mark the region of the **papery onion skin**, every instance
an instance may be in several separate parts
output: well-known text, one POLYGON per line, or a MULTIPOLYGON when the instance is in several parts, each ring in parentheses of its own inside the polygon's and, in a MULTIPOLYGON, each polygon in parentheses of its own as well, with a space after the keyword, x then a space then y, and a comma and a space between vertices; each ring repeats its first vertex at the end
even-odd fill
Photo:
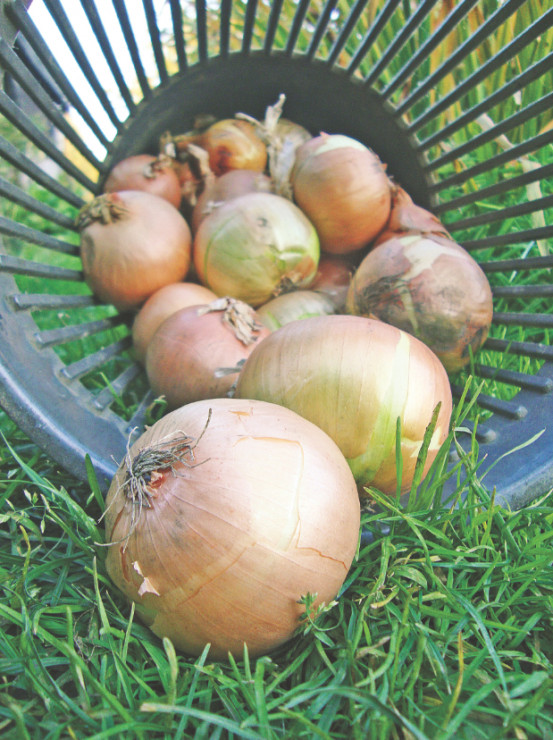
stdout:
POLYGON ((398 485, 396 466, 396 419, 401 418, 401 451, 403 468, 400 488, 403 492, 409 489, 414 475, 416 461, 426 430, 437 404, 441 404, 424 469, 426 473, 447 435, 452 408, 452 396, 447 374, 437 357, 421 342, 410 335, 380 321, 356 316, 335 315, 307 319, 288 324, 272 333, 250 354, 237 380, 236 397, 260 399, 285 406, 313 422, 333 438, 348 461, 363 495, 363 488, 370 485, 388 494, 395 494, 398 485))
POLYGON ((229 653, 240 659, 246 642, 251 657, 273 651, 292 637, 305 611, 300 599, 308 594, 318 594, 314 605, 331 603, 342 586, 356 552, 360 520, 359 502, 352 474, 335 444, 321 430, 287 409, 256 401, 212 398, 179 408, 150 427, 130 449, 129 458, 134 461, 139 453, 185 433, 197 441, 190 464, 152 472, 149 506, 131 502, 124 486, 126 467, 122 464, 112 482, 106 501, 107 572, 116 586, 137 606, 137 615, 157 636, 170 638, 176 648, 194 657, 210 642, 209 659, 226 660, 229 653))
POLYGON ((324 133, 299 146, 291 174, 291 181, 294 200, 317 228, 322 252, 337 254, 347 254, 367 247, 384 227, 389 217, 391 205, 391 184, 384 167, 377 155, 359 141, 345 135, 324 133))
POLYGON ((212 180, 199 196, 192 214, 191 223, 192 232, 196 233, 202 220, 223 203, 236 197, 253 192, 274 192, 274 187, 271 179, 263 173, 257 171, 240 169, 241 170, 232 170, 212 180))
POLYGON ((422 235, 436 235, 451 239, 450 234, 437 216, 431 212, 415 204, 409 194, 401 186, 393 185, 392 204, 389 219, 386 226, 374 241, 372 245, 374 247, 392 238, 413 233, 418 233, 422 235))
POLYGON ((193 282, 179 282, 164 286, 149 297, 141 307, 134 319, 132 327, 132 335, 134 355, 141 363, 145 362, 147 348, 155 332, 163 321, 178 310, 191 306, 207 304, 216 299, 216 295, 206 287, 193 282))
POLYGON ((273 331, 290 322, 316 316, 335 314, 335 305, 332 299, 323 293, 310 290, 297 290, 278 296, 259 307, 257 313, 259 320, 268 328, 273 331))
POLYGON ((256 134, 254 125, 246 121, 235 119, 222 119, 211 125, 202 135, 199 140, 199 145, 208 151, 210 168, 217 177, 233 169, 246 169, 264 172, 267 162, 267 150, 265 145, 256 134))
POLYGON ((173 168, 169 157, 157 157, 147 154, 138 154, 126 158, 117 163, 111 170, 105 182, 103 189, 105 193, 132 190, 138 190, 162 197, 178 209, 182 199, 180 183, 177 174, 173 168))
POLYGON ((451 240, 440 236, 420 236, 415 233, 389 239, 375 248, 364 258, 354 276, 348 292, 346 307, 349 313, 377 318, 413 334, 433 350, 450 373, 456 372, 465 366, 486 340, 493 317, 493 296, 487 277, 479 265, 465 249, 451 240))
POLYGON ((207 306, 191 306, 177 311, 169 316, 156 330, 148 346, 146 354, 146 372, 151 387, 155 395, 165 397, 169 410, 185 404, 202 399, 223 397, 229 393, 239 371, 240 363, 244 361, 254 348, 270 331, 258 321, 254 311, 248 306, 235 301, 235 306, 246 313, 246 319, 253 321, 253 328, 248 331, 247 342, 240 339, 239 333, 225 319, 225 308, 217 309, 218 301, 209 304, 210 310, 206 311, 207 306))
POLYGON ((320 259, 316 276, 310 287, 311 290, 317 291, 325 294, 329 296, 335 305, 335 312, 338 313, 344 309, 348 290, 351 282, 352 276, 356 268, 355 262, 344 255, 333 255, 323 254, 320 259))
POLYGON ((162 198, 142 191, 121 191, 98 196, 81 211, 77 224, 80 234, 80 251, 86 283, 97 297, 123 311, 138 307, 157 290, 165 285, 182 280, 186 277, 190 266, 192 237, 189 226, 179 211, 162 198), (99 212, 109 213, 105 222, 98 216, 99 212))
POLYGON ((194 240, 194 264, 200 281, 220 296, 232 296, 256 307, 261 305, 284 290, 308 287, 315 277, 320 256, 319 241, 315 228, 299 208, 285 198, 269 193, 249 193, 227 202, 202 221, 194 240))

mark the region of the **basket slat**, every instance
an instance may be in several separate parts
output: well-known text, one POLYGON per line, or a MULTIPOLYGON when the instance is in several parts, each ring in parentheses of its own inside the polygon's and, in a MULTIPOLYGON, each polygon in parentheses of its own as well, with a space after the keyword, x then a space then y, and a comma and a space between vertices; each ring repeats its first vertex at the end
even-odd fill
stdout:
POLYGON ((81 377, 90 372, 99 368, 111 359, 117 357, 131 346, 131 339, 126 337, 99 350, 93 353, 88 355, 82 359, 67 365, 62 368, 61 373, 64 377, 73 380, 81 377))
POLYGON ((122 0, 113 0, 113 4, 118 18, 137 77, 144 98, 149 98, 152 91, 146 75, 133 32, 125 4, 122 0))
POLYGON ((111 102, 97 76, 75 33, 59 0, 43 0, 46 6, 84 75, 97 97, 110 120, 117 130, 121 130, 122 123, 113 107, 111 102))
POLYGON ((3 216, 0 216, 0 233, 8 236, 17 238, 36 245, 49 249, 68 254, 76 255, 80 252, 78 246, 64 242, 48 234, 18 222, 13 221, 3 216))
POLYGON ((69 104, 75 108, 99 141, 107 149, 111 148, 110 142, 76 91, 55 59, 33 22, 19 4, 14 4, 9 6, 22 36, 33 50, 44 67, 65 96, 69 104))
POLYGON ((33 123, 30 119, 11 99, 4 91, 0 90, 0 112, 35 144, 49 157, 79 183, 92 192, 95 188, 94 183, 72 162, 56 147, 54 142, 33 123))
POLYGON ((36 214, 41 216, 49 221, 69 229, 74 229, 74 220, 44 203, 31 196, 24 190, 13 184, 4 178, 0 176, 0 195, 36 214))
POLYGON ((87 0, 80 0, 81 6, 86 15, 91 26, 121 95, 126 105, 129 112, 132 113, 135 107, 134 101, 128 86, 125 80, 115 53, 95 5, 87 0))

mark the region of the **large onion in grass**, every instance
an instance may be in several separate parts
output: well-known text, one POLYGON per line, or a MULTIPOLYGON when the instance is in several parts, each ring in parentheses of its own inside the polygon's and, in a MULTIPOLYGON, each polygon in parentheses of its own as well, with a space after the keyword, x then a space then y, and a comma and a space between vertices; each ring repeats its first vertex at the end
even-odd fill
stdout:
POLYGON ((275 331, 254 350, 246 361, 237 380, 236 397, 264 400, 286 406, 316 424, 334 439, 347 459, 360 487, 371 485, 389 494, 409 489, 413 479, 417 457, 435 409, 441 403, 429 446, 424 472, 429 468, 447 434, 452 407, 452 398, 447 374, 437 357, 421 342, 407 333, 380 321, 355 316, 335 315, 307 319, 290 323, 275 331), (402 477, 398 485, 396 462, 396 431, 398 418, 401 423, 401 447, 402 477))
POLYGON ((161 288, 148 298, 135 316, 132 327, 132 338, 135 357, 141 362, 145 361, 147 348, 155 332, 163 321, 178 310, 192 306, 211 303, 217 296, 205 286, 190 282, 171 283, 161 288))
POLYGON ((312 224, 299 208, 284 197, 269 193, 249 193, 228 201, 202 221, 194 240, 194 264, 200 281, 220 296, 232 296, 256 307, 266 302, 287 289, 308 287, 316 273, 320 254, 318 236, 312 224))
POLYGON ((146 370, 149 382, 155 394, 166 398, 168 407, 172 409, 193 401, 224 396, 230 391, 241 365, 257 343, 271 332, 259 322, 253 308, 242 302, 229 298, 222 298, 204 306, 192 306, 181 309, 170 315, 156 330, 148 346, 146 354, 146 370))
POLYGON ((287 409, 255 400, 212 399, 182 406, 153 425, 134 443, 112 482, 106 501, 107 570, 114 583, 136 607, 139 618, 159 637, 168 637, 179 650, 198 656, 210 642, 209 659, 241 658, 246 643, 251 657, 270 652, 293 636, 304 614, 303 597, 316 594, 314 606, 331 603, 342 586, 357 548, 360 517, 358 496, 352 474, 334 442, 317 427, 287 409))
POLYGON ((329 315, 335 313, 335 305, 332 299, 328 295, 311 290, 297 290, 278 296, 264 304, 257 309, 257 316, 264 325, 273 331, 290 322, 316 316, 329 315))
POLYGON ((313 223, 318 233, 322 252, 345 254, 367 247, 387 223, 391 206, 391 184, 381 161, 375 153, 356 139, 339 134, 321 134, 300 146, 296 151, 295 161, 291 174, 291 181, 294 200, 313 223))
POLYGON ((146 192, 129 190, 101 195, 91 201, 80 211, 77 221, 77 227, 80 232, 80 250, 85 280, 96 296, 122 310, 126 310, 137 307, 162 286, 184 279, 189 269, 191 256, 191 234, 188 224, 178 210, 164 199, 146 192))
POLYGON ((433 350, 449 372, 455 372, 465 366, 487 338, 493 315, 493 300, 491 288, 483 270, 467 251, 452 240, 439 235, 424 235, 414 232, 389 239, 372 250, 362 261, 353 278, 347 296, 346 306, 349 313, 377 318, 413 334, 433 350))

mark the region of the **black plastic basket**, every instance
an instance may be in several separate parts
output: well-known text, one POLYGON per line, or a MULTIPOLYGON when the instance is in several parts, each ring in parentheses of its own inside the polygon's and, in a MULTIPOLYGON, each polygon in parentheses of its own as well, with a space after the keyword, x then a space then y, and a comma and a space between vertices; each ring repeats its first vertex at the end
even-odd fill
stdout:
MULTIPOLYGON (((80 477, 86 476, 85 458, 88 453, 103 485, 109 480, 124 453, 131 429, 141 427, 150 398, 142 369, 133 361, 128 317, 97 303, 83 281, 73 220, 81 204, 99 192, 103 178, 115 162, 133 153, 157 152, 160 133, 186 131, 199 111, 227 117, 241 111, 260 118, 281 93, 286 94, 285 115, 317 133, 321 130, 354 136, 376 150, 392 175, 420 205, 431 208, 487 272, 494 291, 494 319, 490 337, 472 365, 471 393, 482 382, 477 404, 480 421, 465 420, 457 438, 466 448, 479 448, 480 471, 491 468, 484 481, 503 503, 515 509, 553 488, 553 346, 550 342, 553 252, 551 248, 553 200, 552 52, 553 9, 535 0, 422 0, 229 2, 54 0, 36 0, 27 11, 22 0, 0 0, 0 57, 4 73, 0 107, 5 118, 0 153, 5 165, 0 187, 5 203, 0 221, 0 404, 25 432, 65 468, 80 477), (135 410, 131 419, 120 414, 120 397, 135 410)), ((461 393, 466 377, 451 377, 455 397, 461 393)), ((450 491, 460 484, 453 474, 450 491)))

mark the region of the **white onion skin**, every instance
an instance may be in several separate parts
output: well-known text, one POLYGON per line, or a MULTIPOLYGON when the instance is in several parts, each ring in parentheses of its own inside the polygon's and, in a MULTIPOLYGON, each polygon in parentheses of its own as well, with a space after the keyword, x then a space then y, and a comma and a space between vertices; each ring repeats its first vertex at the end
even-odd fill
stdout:
POLYGON ((442 403, 424 470, 425 475, 448 433, 452 407, 452 396, 447 374, 437 357, 421 342, 405 332, 379 321, 356 316, 333 315, 292 322, 275 331, 252 352, 243 367, 237 381, 236 397, 260 399, 285 406, 313 422, 333 438, 348 461, 363 495, 365 487, 370 485, 387 494, 395 494, 398 483, 396 467, 396 419, 400 417, 402 428, 401 450, 403 467, 400 489, 404 492, 409 489, 414 475, 416 459, 436 405, 442 403))
POLYGON ((230 391, 239 371, 218 376, 216 372, 223 368, 238 368, 240 363, 246 359, 257 344, 270 334, 269 330, 259 322, 257 329, 252 332, 252 342, 246 345, 237 337, 232 328, 223 322, 223 311, 216 309, 203 314, 204 306, 190 306, 175 312, 162 322, 153 335, 147 348, 145 366, 150 386, 156 396, 164 396, 170 409, 198 400, 223 397, 230 391))
POLYGON ((391 206, 391 184, 384 167, 377 155, 355 139, 338 134, 322 134, 299 146, 296 152, 295 162, 290 175, 294 200, 312 222, 317 230, 322 252, 334 254, 348 254, 367 247, 388 222, 391 206))
POLYGON ((80 231, 80 249, 85 279, 90 288, 97 297, 121 310, 135 309, 157 290, 165 285, 183 280, 188 272, 191 260, 191 235, 190 228, 181 214, 165 200, 152 194, 139 191, 123 191, 100 196, 122 205, 127 212, 122 218, 106 224, 94 220, 80 231))
POLYGON ((380 319, 414 335, 432 349, 450 373, 457 372, 469 363, 471 355, 477 352, 487 338, 493 315, 493 296, 486 274, 470 254, 452 240, 439 235, 424 235, 409 233, 391 238, 374 248, 363 260, 353 277, 346 299, 346 308, 349 313, 380 319))
POLYGON ((316 275, 320 253, 318 236, 312 224, 298 207, 285 198, 271 193, 249 193, 228 201, 203 220, 195 236, 193 248, 194 263, 199 280, 220 296, 231 296, 256 307, 261 305, 280 293, 283 282, 288 282, 298 289, 308 287, 316 275))
POLYGON ((176 208, 180 207, 182 198, 180 182, 177 174, 170 164, 164 165, 159 163, 159 158, 148 154, 138 154, 123 159, 114 166, 106 179, 104 186, 104 193, 131 190, 140 190, 164 198, 176 208), (148 167, 152 168, 152 176, 148 176, 144 173, 148 167))
POLYGON ((310 290, 298 290, 278 296, 259 307, 256 311, 260 321, 268 328, 273 331, 294 320, 301 320, 314 316, 329 315, 335 313, 335 305, 332 299, 323 293, 310 290))
POLYGON ((196 467, 180 467, 177 476, 161 471, 161 483, 152 493, 151 508, 142 508, 138 522, 129 536, 134 508, 121 486, 125 472, 122 465, 113 480, 106 499, 106 541, 114 543, 108 549, 106 568, 113 582, 137 608, 138 617, 159 637, 169 637, 178 650, 197 657, 210 642, 209 659, 241 658, 245 642, 252 657, 271 652, 292 637, 305 608, 297 602, 308 593, 317 594, 316 604, 332 602, 343 584, 357 548, 360 519, 359 500, 352 474, 335 444, 321 430, 287 409, 257 401, 212 398, 179 408, 149 428, 130 449, 131 456, 179 431, 200 439, 194 451, 196 467), (205 429, 209 409, 213 416, 205 429))
POLYGON ((206 287, 193 282, 179 282, 164 286, 149 297, 139 310, 133 321, 132 332, 134 355, 141 363, 145 362, 147 348, 155 332, 163 321, 178 310, 191 306, 207 304, 216 299, 216 295, 206 287))

